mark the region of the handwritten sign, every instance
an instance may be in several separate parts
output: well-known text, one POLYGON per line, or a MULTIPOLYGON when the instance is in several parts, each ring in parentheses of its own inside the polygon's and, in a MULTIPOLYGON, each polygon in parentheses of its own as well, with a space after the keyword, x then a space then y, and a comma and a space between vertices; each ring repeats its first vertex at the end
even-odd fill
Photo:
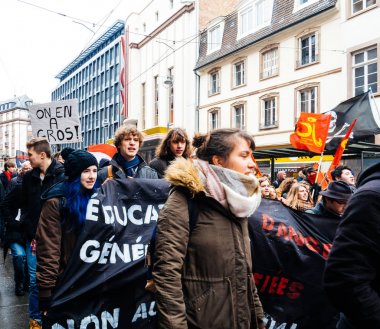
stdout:
POLYGON ((82 141, 80 123, 78 109, 78 100, 74 99, 66 100, 34 105, 30 107, 30 112, 33 137, 44 137, 48 139, 49 143, 54 144, 73 143, 82 141))

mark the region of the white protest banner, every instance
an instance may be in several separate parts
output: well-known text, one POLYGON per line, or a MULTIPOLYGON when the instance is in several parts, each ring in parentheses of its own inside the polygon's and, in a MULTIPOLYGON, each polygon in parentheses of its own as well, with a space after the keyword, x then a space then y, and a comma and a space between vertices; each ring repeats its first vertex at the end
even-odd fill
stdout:
POLYGON ((30 107, 30 111, 32 131, 34 137, 44 137, 48 139, 49 143, 54 144, 73 143, 82 141, 81 133, 81 129, 78 111, 78 99, 70 99, 68 100, 56 101, 54 102, 34 105, 30 107))

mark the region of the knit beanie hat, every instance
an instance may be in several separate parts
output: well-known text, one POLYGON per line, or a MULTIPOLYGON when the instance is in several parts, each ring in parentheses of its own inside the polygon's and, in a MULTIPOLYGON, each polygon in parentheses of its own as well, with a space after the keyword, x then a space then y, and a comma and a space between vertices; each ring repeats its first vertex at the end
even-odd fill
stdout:
POLYGON ((98 163, 95 157, 90 153, 86 151, 80 150, 75 150, 71 148, 66 148, 62 150, 61 154, 64 160, 65 175, 67 176, 69 181, 72 181, 81 175, 82 171, 83 171, 90 166, 95 165, 98 169, 98 163))

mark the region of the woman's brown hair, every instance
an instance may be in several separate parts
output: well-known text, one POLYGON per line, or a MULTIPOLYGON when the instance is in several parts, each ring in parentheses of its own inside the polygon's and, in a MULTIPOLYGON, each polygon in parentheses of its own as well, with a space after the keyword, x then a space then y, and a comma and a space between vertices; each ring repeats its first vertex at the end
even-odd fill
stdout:
POLYGON ((170 149, 170 142, 174 141, 175 142, 185 142, 186 144, 184 152, 182 156, 182 157, 187 158, 186 159, 190 157, 191 154, 190 141, 187 134, 185 130, 181 128, 173 128, 168 132, 167 136, 163 139, 158 147, 157 146, 156 152, 156 156, 161 159, 166 160, 171 160, 175 158, 175 156, 170 149))
POLYGON ((207 161, 212 164, 212 156, 218 156, 226 160, 230 154, 233 150, 235 146, 235 142, 237 138, 241 138, 247 141, 248 145, 253 151, 255 147, 253 137, 246 132, 238 129, 217 129, 205 134, 196 134, 193 139, 193 146, 197 148, 196 155, 199 159, 207 161))

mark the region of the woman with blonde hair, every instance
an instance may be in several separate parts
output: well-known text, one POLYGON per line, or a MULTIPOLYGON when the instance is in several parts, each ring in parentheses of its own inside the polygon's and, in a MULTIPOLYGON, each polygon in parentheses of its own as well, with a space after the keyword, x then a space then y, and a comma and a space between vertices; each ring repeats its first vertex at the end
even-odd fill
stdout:
POLYGON ((277 197, 279 198, 284 197, 282 198, 286 198, 287 194, 292 186, 293 186, 293 184, 297 183, 297 180, 293 177, 288 177, 283 180, 280 185, 276 190, 277 197))
POLYGON ((314 207, 314 204, 310 194, 308 188, 305 184, 301 184, 297 183, 292 186, 289 191, 287 195, 286 199, 282 198, 281 199, 282 202, 286 205, 290 207, 295 210, 301 211, 305 211, 314 207))

